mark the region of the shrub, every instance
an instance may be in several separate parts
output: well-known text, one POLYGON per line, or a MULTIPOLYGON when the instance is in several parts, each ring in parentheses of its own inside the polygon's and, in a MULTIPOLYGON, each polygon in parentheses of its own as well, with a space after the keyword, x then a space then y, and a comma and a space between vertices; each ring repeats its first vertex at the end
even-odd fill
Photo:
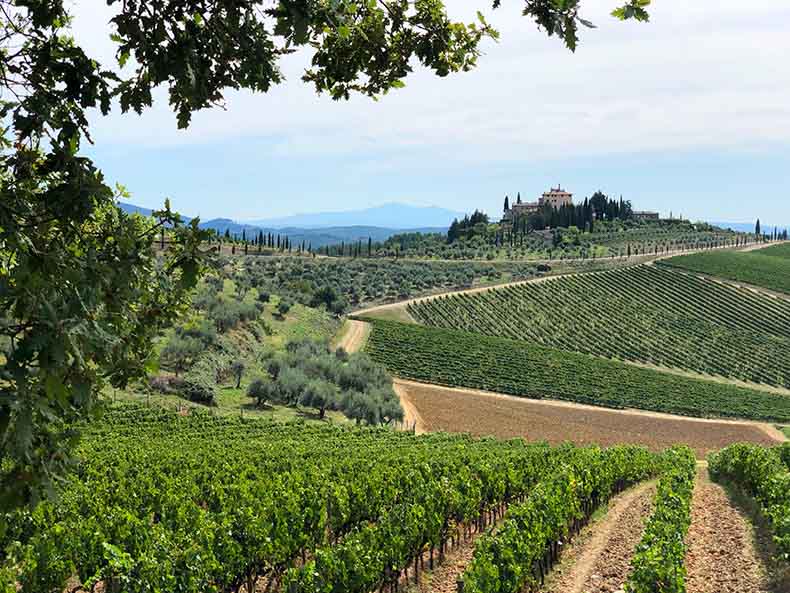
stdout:
POLYGON ((288 405, 295 405, 299 400, 301 394, 307 386, 309 379, 302 370, 292 367, 287 367, 281 370, 277 383, 278 389, 275 401, 288 405))
POLYGON ((168 394, 182 393, 184 388, 184 380, 178 377, 159 374, 149 378, 148 384, 151 389, 158 392, 168 394))
POLYGON ((167 342, 160 355, 161 364, 166 368, 172 370, 178 375, 191 367, 200 353, 204 351, 205 346, 201 340, 191 336, 183 336, 175 334, 167 342))
POLYGON ((256 405, 260 407, 275 399, 275 387, 273 383, 262 378, 257 377, 252 380, 247 389, 247 396, 256 400, 256 405))
POLYGON ((304 388, 299 399, 299 403, 304 406, 318 409, 320 418, 324 419, 326 409, 335 405, 337 397, 337 390, 336 386, 326 381, 312 380, 304 388))
POLYGON ((186 398, 193 402, 208 405, 216 405, 216 387, 212 377, 208 376, 205 372, 191 370, 184 376, 183 393, 186 398))
POLYGON ((283 298, 277 303, 277 312, 280 317, 284 317, 290 310, 292 306, 292 304, 290 300, 283 298))

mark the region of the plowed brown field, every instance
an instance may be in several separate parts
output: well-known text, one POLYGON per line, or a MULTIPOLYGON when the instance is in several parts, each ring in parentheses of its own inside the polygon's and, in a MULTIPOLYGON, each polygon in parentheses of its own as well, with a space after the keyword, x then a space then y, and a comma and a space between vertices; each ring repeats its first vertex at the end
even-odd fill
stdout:
POLYGON ((611 410, 589 406, 542 400, 531 400, 471 390, 457 389, 396 380, 395 387, 407 412, 406 424, 410 427, 416 422, 416 433, 439 431, 468 433, 478 436, 490 435, 502 438, 524 437, 530 440, 544 440, 553 444, 569 441, 579 444, 598 444, 604 446, 626 443, 642 444, 656 451, 680 443, 686 444, 694 449, 698 458, 704 458, 708 453, 733 443, 746 441, 764 445, 772 445, 785 440, 784 435, 772 426, 762 423, 695 419, 633 411, 611 410), (413 410, 413 416, 409 417, 408 410, 413 410))

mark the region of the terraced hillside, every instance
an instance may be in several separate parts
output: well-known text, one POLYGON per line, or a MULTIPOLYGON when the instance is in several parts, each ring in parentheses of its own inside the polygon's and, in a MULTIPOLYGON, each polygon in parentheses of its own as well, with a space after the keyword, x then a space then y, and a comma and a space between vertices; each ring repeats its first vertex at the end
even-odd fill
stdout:
POLYGON ((790 243, 784 243, 753 251, 741 252, 728 250, 704 252, 674 257, 663 261, 663 265, 746 283, 776 291, 790 294, 790 243))
MULTIPOLYGON (((450 328, 528 342, 556 349, 685 370, 771 386, 790 387, 790 302, 661 267, 645 265, 590 274, 566 276, 473 294, 460 294, 419 301, 409 307, 410 314, 420 322, 431 327, 450 328)), ((783 261, 780 257, 760 256, 783 261)))

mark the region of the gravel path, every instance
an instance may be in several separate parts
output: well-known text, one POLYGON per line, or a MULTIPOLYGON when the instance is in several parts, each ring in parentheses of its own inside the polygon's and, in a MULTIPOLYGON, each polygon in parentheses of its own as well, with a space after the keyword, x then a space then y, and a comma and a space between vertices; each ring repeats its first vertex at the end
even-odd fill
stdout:
POLYGON ((606 515, 586 527, 563 554, 562 561, 549 577, 543 591, 547 593, 614 593, 621 590, 630 573, 632 556, 641 538, 645 522, 652 510, 652 501, 655 494, 655 482, 649 482, 625 491, 611 500, 606 515))
POLYGON ((732 502, 723 488, 709 480, 707 468, 701 465, 692 501, 692 520, 687 539, 687 555, 686 560, 688 593, 780 593, 780 589, 772 585, 765 565, 756 550, 754 531, 750 522, 732 502))

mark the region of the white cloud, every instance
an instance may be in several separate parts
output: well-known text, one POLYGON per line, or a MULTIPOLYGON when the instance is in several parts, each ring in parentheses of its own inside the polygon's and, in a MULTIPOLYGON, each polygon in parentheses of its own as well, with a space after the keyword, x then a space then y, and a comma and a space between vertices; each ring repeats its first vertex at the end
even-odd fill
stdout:
MULTIPOLYGON (((616 0, 587 0, 583 14, 595 22, 599 28, 583 32, 582 44, 573 55, 555 38, 548 38, 520 13, 518 1, 487 15, 502 34, 500 43, 487 43, 477 71, 441 80, 422 70, 409 77, 406 88, 375 102, 361 97, 338 103, 317 95, 299 79, 305 56, 288 57, 283 66, 289 80, 266 95, 230 92, 225 111, 216 109, 196 114, 188 132, 178 131, 164 92, 158 93, 156 106, 144 114, 96 118, 95 136, 99 143, 151 147, 252 138, 268 138, 273 156, 365 155, 375 151, 407 155, 412 152, 460 161, 554 158, 565 155, 591 155, 660 150, 753 148, 787 141, 790 136, 790 70, 783 66, 790 51, 790 37, 783 26, 790 18, 790 4, 780 0, 744 4, 735 0, 719 0, 715 5, 677 0, 654 2, 652 23, 620 23, 608 15, 616 0)), ((76 37, 105 63, 112 59, 113 49, 106 23, 111 10, 93 0, 76 1, 76 37)), ((448 1, 452 16, 470 21, 475 13, 469 0, 448 1)))

